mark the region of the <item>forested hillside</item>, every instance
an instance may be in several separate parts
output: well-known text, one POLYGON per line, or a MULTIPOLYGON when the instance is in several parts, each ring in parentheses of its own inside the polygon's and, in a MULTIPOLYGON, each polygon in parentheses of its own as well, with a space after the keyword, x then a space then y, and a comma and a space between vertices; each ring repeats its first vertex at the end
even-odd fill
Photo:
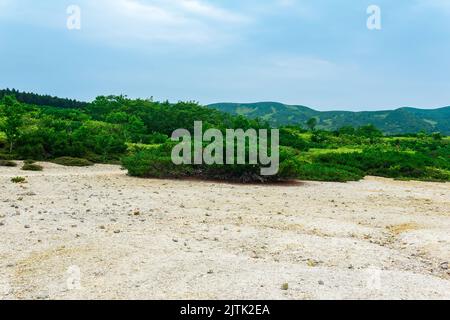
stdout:
POLYGON ((313 117, 317 119, 317 128, 325 130, 336 130, 344 126, 352 126, 356 127, 370 124, 374 125, 386 134, 392 135, 396 134, 417 133, 421 131, 430 133, 439 132, 446 135, 450 135, 450 107, 428 110, 412 108, 402 108, 390 111, 372 111, 362 112, 334 111, 320 112, 304 106, 287 105, 274 102, 262 102, 260 103, 239 104, 235 103, 221 103, 209 105, 210 108, 215 109, 237 115, 242 115, 252 118, 260 118, 268 121, 271 125, 278 126, 294 124, 301 125, 305 125, 308 120, 313 117))

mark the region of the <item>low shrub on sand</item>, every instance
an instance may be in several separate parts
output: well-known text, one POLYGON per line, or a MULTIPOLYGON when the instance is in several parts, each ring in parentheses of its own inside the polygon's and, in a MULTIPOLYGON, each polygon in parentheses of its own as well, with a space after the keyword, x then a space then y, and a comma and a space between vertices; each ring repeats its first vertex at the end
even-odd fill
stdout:
POLYGON ((21 169, 27 171, 42 171, 43 169, 43 167, 39 165, 35 164, 24 164, 21 169))
POLYGON ((18 164, 13 161, 7 160, 0 160, 0 166, 9 167, 16 167, 17 165, 18 164))
POLYGON ((51 161, 54 163, 65 166, 71 166, 82 167, 94 165, 92 164, 94 163, 86 159, 81 158, 67 157, 61 157, 53 160, 51 161))
POLYGON ((27 180, 23 177, 19 177, 19 176, 17 177, 13 177, 11 180, 11 182, 16 183, 25 183, 26 181, 27 180))

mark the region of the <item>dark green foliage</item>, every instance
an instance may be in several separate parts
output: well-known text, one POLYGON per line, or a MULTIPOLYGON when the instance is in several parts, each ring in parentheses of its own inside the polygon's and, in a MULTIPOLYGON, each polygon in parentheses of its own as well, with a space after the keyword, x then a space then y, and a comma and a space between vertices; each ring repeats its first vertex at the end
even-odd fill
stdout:
POLYGON ((1 104, 3 105, 2 112, 3 116, 4 114, 5 119, 0 127, 0 130, 4 131, 6 135, 7 141, 9 145, 9 153, 12 153, 14 145, 18 139, 20 135, 20 127, 22 126, 24 109, 22 105, 18 103, 14 96, 4 96, 1 104))
POLYGON ((43 167, 39 165, 35 164, 26 164, 26 163, 22 166, 21 170, 30 171, 42 171, 43 169, 43 167))
POLYGON ((355 135, 356 131, 354 127, 350 126, 343 126, 337 130, 337 135, 355 135))
MULTIPOLYGON (((175 129, 183 128, 192 131, 195 121, 202 121, 205 127, 215 127, 220 129, 233 128, 240 128, 244 129, 251 128, 268 127, 267 125, 257 120, 249 120, 243 117, 234 117, 227 114, 209 109, 194 102, 180 102, 176 104, 171 104, 167 102, 154 102, 151 100, 141 100, 143 99, 132 100, 122 96, 110 96, 106 97, 100 96, 88 106, 88 112, 94 120, 107 121, 112 121, 119 124, 124 125, 130 122, 130 119, 134 119, 130 125, 136 131, 143 131, 149 135, 156 133, 163 134, 170 136, 175 129)), ((146 139, 143 135, 142 139, 146 139)))
POLYGON ((365 125, 360 127, 355 130, 355 135, 370 138, 374 138, 383 136, 383 133, 377 128, 374 125, 370 124, 369 125, 365 125))
POLYGON ((69 157, 61 157, 59 158, 53 159, 52 162, 57 164, 65 166, 70 166, 81 167, 90 166, 94 164, 90 161, 86 159, 69 157))
POLYGON ((157 132, 152 134, 146 135, 145 139, 143 139, 142 143, 148 144, 150 145, 157 144, 161 144, 167 141, 169 137, 166 134, 158 133, 157 132))
POLYGON ((307 127, 311 130, 313 131, 317 125, 318 122, 316 118, 310 118, 306 123, 307 127))
POLYGON ((135 153, 122 159, 122 164, 128 171, 129 175, 133 176, 142 177, 165 178, 178 178, 190 176, 192 167, 184 165, 176 165, 172 162, 170 150, 167 150, 167 145, 163 145, 150 150, 142 150, 135 153))
POLYGON ((309 149, 310 145, 305 139, 301 138, 298 134, 298 130, 293 129, 289 128, 280 128, 280 145, 294 148, 298 150, 305 151, 309 149))
POLYGON ((54 97, 47 95, 41 95, 33 93, 20 92, 20 91, 14 89, 10 90, 9 88, 4 90, 0 90, 0 99, 6 96, 10 95, 11 96, 15 96, 19 102, 41 106, 52 106, 62 108, 81 108, 86 107, 87 103, 78 101, 71 99, 65 99, 54 97))
POLYGON ((315 143, 316 146, 318 146, 322 145, 326 143, 329 137, 329 133, 324 131, 318 131, 314 132, 311 138, 311 142, 315 143))
POLYGON ((13 160, 18 158, 18 156, 16 154, 12 153, 12 154, 8 152, 4 151, 1 151, 0 149, 0 160, 13 160))

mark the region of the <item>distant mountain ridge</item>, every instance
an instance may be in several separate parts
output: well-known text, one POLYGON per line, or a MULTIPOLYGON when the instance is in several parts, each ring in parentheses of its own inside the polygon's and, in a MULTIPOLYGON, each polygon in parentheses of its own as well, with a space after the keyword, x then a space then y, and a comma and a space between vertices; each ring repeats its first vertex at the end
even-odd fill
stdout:
POLYGON ((318 120, 317 128, 328 130, 335 130, 345 126, 349 126, 358 127, 363 125, 372 124, 387 134, 397 134, 416 133, 421 131, 430 132, 439 132, 445 135, 450 135, 450 106, 436 109, 421 109, 405 107, 394 110, 353 112, 349 111, 318 111, 305 106, 297 105, 288 105, 276 102, 260 102, 256 103, 219 103, 208 105, 209 108, 215 109, 237 115, 242 115, 251 118, 260 118, 267 121, 274 126, 294 124, 305 126, 307 120, 314 117, 318 120))

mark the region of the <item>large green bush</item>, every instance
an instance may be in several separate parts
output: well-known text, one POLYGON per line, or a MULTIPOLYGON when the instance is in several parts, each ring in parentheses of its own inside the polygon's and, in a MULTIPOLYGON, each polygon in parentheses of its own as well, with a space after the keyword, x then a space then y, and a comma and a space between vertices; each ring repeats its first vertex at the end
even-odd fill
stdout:
POLYGON ((242 165, 235 164, 233 165, 219 164, 209 165, 205 164, 197 165, 176 165, 172 162, 171 155, 172 147, 176 144, 168 142, 158 147, 139 151, 122 159, 122 163, 130 175, 141 177, 167 178, 196 177, 206 179, 236 181, 247 183, 252 182, 268 182, 293 179, 297 177, 297 169, 300 163, 295 150, 284 147, 280 147, 280 159, 279 170, 277 174, 272 176, 262 176, 260 170, 263 166, 260 164, 252 165, 248 164, 242 165))

